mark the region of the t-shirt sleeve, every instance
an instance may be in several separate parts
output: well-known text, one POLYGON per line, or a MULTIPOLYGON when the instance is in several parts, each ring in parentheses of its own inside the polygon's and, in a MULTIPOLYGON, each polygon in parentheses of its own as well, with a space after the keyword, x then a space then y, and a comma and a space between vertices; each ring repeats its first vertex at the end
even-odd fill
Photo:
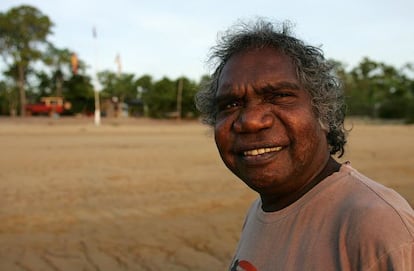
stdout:
POLYGON ((412 241, 411 243, 405 244, 394 250, 381 256, 380 258, 367 269, 367 271, 384 271, 388 270, 399 271, 414 271, 414 244, 412 241))

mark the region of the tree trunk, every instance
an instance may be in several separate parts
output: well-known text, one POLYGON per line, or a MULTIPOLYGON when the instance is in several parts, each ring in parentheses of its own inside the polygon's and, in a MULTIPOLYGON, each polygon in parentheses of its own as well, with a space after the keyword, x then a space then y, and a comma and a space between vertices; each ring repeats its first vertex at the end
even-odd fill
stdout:
POLYGON ((18 67, 18 75, 19 77, 18 82, 20 101, 20 116, 23 117, 25 116, 26 112, 25 108, 26 104, 26 95, 24 87, 25 83, 24 68, 23 64, 19 64, 18 67))
POLYGON ((59 76, 57 77, 56 86, 56 96, 58 97, 62 97, 62 85, 63 85, 62 83, 63 79, 59 76))
POLYGON ((10 98, 9 101, 9 113, 11 117, 16 117, 17 113, 17 109, 16 100, 14 98, 10 98))
POLYGON ((180 78, 178 82, 177 99, 177 116, 178 120, 181 120, 182 116, 182 98, 183 84, 183 80, 181 79, 180 78))

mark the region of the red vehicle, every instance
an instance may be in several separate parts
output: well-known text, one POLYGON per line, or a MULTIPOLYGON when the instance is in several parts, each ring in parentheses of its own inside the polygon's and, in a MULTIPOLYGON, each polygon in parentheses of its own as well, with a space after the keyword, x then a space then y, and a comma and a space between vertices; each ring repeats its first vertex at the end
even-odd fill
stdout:
POLYGON ((25 108, 27 116, 28 115, 35 115, 48 114, 46 115, 60 114, 66 110, 68 110, 71 108, 71 104, 68 102, 63 102, 63 98, 61 97, 42 97, 40 103, 32 104, 27 104, 25 108))

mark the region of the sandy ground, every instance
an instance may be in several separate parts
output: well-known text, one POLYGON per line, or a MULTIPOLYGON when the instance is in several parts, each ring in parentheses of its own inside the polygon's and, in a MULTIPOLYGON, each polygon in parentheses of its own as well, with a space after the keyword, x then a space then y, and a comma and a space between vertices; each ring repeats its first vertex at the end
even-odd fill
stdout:
MULTIPOLYGON (((65 119, 32 118, 23 120, 0 119, 0 270, 173 270, 226 270, 236 245, 246 210, 256 195, 248 189, 222 165, 214 145, 213 138, 208 128, 195 122, 174 122, 139 120, 103 120, 101 127, 94 127, 92 119, 65 119)), ((346 156, 341 160, 350 160, 354 167, 376 180, 394 188, 414 204, 414 127, 395 125, 370 125, 355 123, 350 136, 346 156)))

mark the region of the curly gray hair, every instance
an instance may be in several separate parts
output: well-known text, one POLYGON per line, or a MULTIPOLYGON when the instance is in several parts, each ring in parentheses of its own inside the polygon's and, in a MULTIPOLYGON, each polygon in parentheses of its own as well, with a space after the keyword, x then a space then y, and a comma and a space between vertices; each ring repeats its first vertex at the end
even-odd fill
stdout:
POLYGON ((215 125, 217 111, 217 107, 215 101, 219 77, 224 66, 227 62, 235 53, 252 48, 262 48, 269 47, 277 49, 291 58, 295 66, 298 79, 302 85, 310 94, 312 98, 312 105, 318 118, 323 128, 327 130, 327 140, 330 147, 330 153, 333 154, 339 153, 339 158, 343 155, 346 142, 346 132, 344 127, 345 107, 343 92, 341 84, 334 72, 334 65, 324 58, 323 52, 319 48, 305 44, 304 42, 293 37, 290 32, 290 22, 285 22, 280 25, 273 24, 263 19, 259 19, 254 22, 248 23, 240 23, 224 33, 219 39, 217 45, 213 47, 209 61, 214 63, 215 69, 211 76, 210 80, 200 89, 196 95, 195 100, 197 108, 200 112, 204 123, 213 126, 215 125))

